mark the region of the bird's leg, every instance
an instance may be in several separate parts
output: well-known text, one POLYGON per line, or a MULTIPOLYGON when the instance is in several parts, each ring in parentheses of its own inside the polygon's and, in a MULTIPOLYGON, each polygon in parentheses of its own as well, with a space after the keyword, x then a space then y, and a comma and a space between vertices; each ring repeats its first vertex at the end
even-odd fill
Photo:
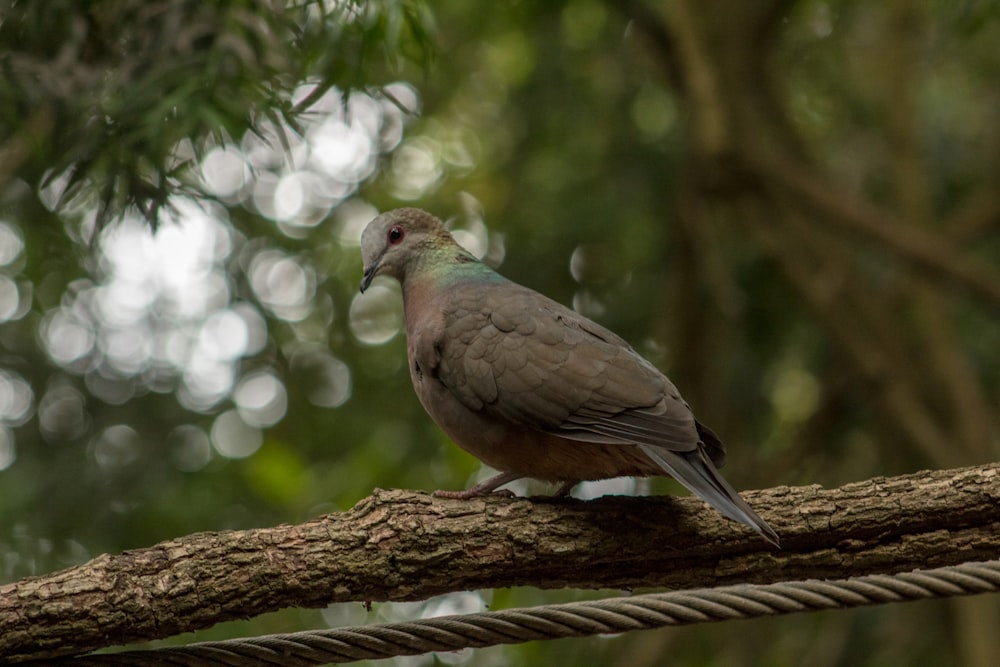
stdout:
POLYGON ((560 486, 557 491, 553 495, 553 497, 561 498, 562 497, 568 497, 573 489, 580 481, 564 481, 560 486))
MULTIPOLYGON (((508 472, 502 472, 463 491, 456 491, 438 490, 433 492, 433 496, 442 498, 463 499, 467 499, 479 496, 487 495, 495 491, 498 487, 521 478, 523 476, 516 473, 508 472)), ((509 490, 506 493, 510 494, 509 490)))

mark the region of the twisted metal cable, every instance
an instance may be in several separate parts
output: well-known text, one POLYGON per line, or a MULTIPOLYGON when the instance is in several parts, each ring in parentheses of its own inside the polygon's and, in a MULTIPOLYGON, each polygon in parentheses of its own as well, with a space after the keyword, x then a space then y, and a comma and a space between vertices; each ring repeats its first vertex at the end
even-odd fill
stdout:
POLYGON ((507 610, 440 617, 415 621, 273 635, 254 638, 198 643, 186 646, 66 658, 44 664, 71 667, 107 666, 178 667, 303 667, 486 646, 549 639, 620 633, 635 630, 795 613, 994 592, 1000 591, 1000 559, 889 575, 870 575, 830 581, 810 580, 759 585, 747 584, 507 610))

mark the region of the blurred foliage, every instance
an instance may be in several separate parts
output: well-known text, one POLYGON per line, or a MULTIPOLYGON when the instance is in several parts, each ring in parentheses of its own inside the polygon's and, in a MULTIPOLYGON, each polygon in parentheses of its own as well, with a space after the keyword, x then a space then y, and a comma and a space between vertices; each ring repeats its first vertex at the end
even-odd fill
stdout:
MULTIPOLYGON (((619 332, 672 377, 698 412, 731 445, 727 476, 739 489, 811 482, 831 486, 866 477, 995 460, 999 446, 1000 332, 993 309, 950 282, 917 271, 894 249, 842 232, 831 212, 799 202, 768 175, 750 175, 741 154, 783 151, 823 178, 834 198, 868 202, 994 272, 999 265, 1000 23, 993 3, 877 2, 717 3, 574 0, 532 3, 402 2, 122 2, 7 3, 0 14, 0 575, 7 581, 191 532, 272 525, 349 507, 376 487, 460 488, 481 471, 425 417, 409 386, 397 291, 386 282, 359 299, 359 230, 379 210, 415 203, 449 220, 463 242, 513 279, 543 291, 619 332)), ((397 664, 662 664, 665 656, 693 664, 996 664, 995 640, 976 630, 997 617, 994 600, 977 607, 934 603, 858 611, 729 624, 396 660, 397 664)), ((291 610, 198 633, 202 639, 577 599, 592 592, 515 590, 451 595, 428 603, 291 610)), ((668 480, 653 480, 653 492, 674 491, 668 480)))
POLYGON ((261 129, 262 121, 294 123, 302 110, 334 84, 346 89, 375 84, 372 65, 409 56, 425 57, 429 16, 420 2, 275 2, 264 0, 225 2, 109 0, 92 2, 6 3, 0 28, 3 76, 0 82, 0 115, 7 159, 0 174, 45 174, 44 182, 65 174, 61 203, 86 188, 99 198, 98 223, 131 207, 142 211, 155 225, 158 209, 192 186, 190 172, 198 166, 200 138, 213 137, 219 144, 261 129), (305 99, 293 99, 291 92, 311 77, 323 82, 305 99))

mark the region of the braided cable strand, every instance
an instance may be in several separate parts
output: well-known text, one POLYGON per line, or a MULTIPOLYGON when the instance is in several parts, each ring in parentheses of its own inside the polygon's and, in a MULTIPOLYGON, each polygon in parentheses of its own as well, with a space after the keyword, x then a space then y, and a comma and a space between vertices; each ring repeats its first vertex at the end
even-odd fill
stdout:
POLYGON ((835 609, 1000 591, 1000 559, 889 575, 874 575, 827 581, 811 580, 760 585, 747 584, 517 609, 433 618, 402 623, 382 624, 194 644, 187 646, 84 656, 45 662, 66 667, 88 667, 93 665, 199 667, 259 666, 306 667, 328 664, 529 641, 617 633, 643 629, 835 609))

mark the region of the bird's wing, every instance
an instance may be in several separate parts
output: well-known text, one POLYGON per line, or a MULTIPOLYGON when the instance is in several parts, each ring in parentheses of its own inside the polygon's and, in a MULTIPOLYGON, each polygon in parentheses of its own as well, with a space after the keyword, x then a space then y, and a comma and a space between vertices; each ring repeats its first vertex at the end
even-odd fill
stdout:
POLYGON ((467 408, 518 424, 577 440, 610 444, 638 444, 680 453, 699 449, 700 435, 692 413, 672 383, 616 334, 538 293, 511 282, 485 287, 481 285, 453 292, 446 309, 444 330, 437 343, 436 377, 467 408))
POLYGON ((616 334, 534 291, 512 283, 452 292, 444 317, 444 334, 437 339, 435 376, 466 408, 576 441, 638 446, 655 464, 723 514, 752 527, 777 545, 778 537, 715 469, 724 461, 724 447, 715 434, 697 422, 674 385, 616 334))

